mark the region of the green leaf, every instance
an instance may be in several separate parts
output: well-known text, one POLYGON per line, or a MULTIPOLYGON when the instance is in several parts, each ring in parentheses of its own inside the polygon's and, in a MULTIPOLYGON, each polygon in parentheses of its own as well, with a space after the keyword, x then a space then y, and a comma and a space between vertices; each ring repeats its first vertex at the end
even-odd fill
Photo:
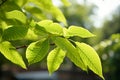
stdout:
POLYGON ((27 19, 23 12, 22 12, 18 10, 12 10, 14 11, 7 12, 6 15, 7 19, 15 19, 25 24, 27 19))
POLYGON ((59 48, 55 48, 55 49, 51 51, 47 57, 47 64, 50 75, 51 74, 58 69, 63 61, 63 59, 64 59, 66 54, 63 50, 59 48))
POLYGON ((37 41, 30 44, 27 49, 26 52, 26 57, 28 61, 29 65, 40 61, 46 56, 49 49, 49 41, 44 39, 37 41))
POLYGON ((60 9, 56 7, 53 7, 50 9, 52 14, 54 14, 52 15, 56 17, 55 18, 59 21, 64 23, 66 27, 67 25, 66 19, 60 9))
POLYGON ((98 55, 94 49, 90 46, 84 43, 82 43, 76 42, 78 53, 79 51, 79 54, 81 57, 85 64, 86 65, 87 65, 90 70, 91 68, 91 70, 102 78, 104 79, 103 74, 102 76, 102 71, 101 62, 98 55))
POLYGON ((72 4, 67 0, 61 0, 64 4, 66 6, 70 6, 72 4))
POLYGON ((15 3, 21 7, 22 7, 26 4, 28 0, 14 0, 15 3))
POLYGON ((84 38, 94 37, 96 35, 94 35, 88 31, 88 30, 81 27, 75 26, 70 26, 68 29, 68 35, 65 36, 73 37, 71 36, 76 36, 84 38))
POLYGON ((13 26, 12 26, 4 30, 3 34, 2 38, 3 36, 3 40, 14 40, 23 39, 27 33, 28 29, 25 27, 21 25, 22 26, 15 25, 13 26))
POLYGON ((7 59, 16 64, 22 67, 22 68, 26 69, 26 66, 23 60, 21 55, 17 52, 16 48, 12 46, 10 42, 6 41, 5 41, 1 43, 0 44, 0 51, 7 59))
POLYGON ((32 3, 34 3, 40 7, 40 9, 41 9, 45 12, 50 13, 48 14, 52 14, 53 17, 58 21, 62 22, 67 26, 66 18, 64 16, 61 10, 55 6, 53 5, 52 0, 40 0, 36 1, 38 0, 34 1, 36 0, 30 0, 34 2, 32 3))
POLYGON ((16 0, 8 0, 3 3, 5 4, 2 4, 1 8, 0 6, 0 11, 2 8, 2 11, 8 12, 14 10, 21 10, 21 6, 20 8, 14 1, 16 0), (6 7, 6 5, 7 5, 7 6, 6 7))
POLYGON ((68 32, 68 29, 67 28, 63 28, 63 35, 65 38, 69 38, 71 36, 68 32))
POLYGON ((34 32, 33 30, 29 28, 27 33, 25 37, 25 39, 30 40, 37 40, 38 38, 38 37, 34 32))
MULTIPOLYGON (((36 19, 41 20, 47 19, 47 17, 44 13, 43 15, 43 11, 38 7, 32 6, 25 6, 25 10, 29 12, 34 19, 35 17, 35 21, 36 19)), ((28 5, 29 5, 29 4, 28 3, 28 5)))
POLYGON ((54 23, 50 20, 44 20, 37 23, 37 24, 45 29, 45 31, 46 31, 52 34, 59 35, 63 35, 63 30, 61 26, 62 25, 57 24, 59 23, 54 23))
POLYGON ((80 55, 79 54, 76 49, 67 39, 59 37, 54 37, 53 40, 57 46, 61 48, 61 49, 67 53, 67 57, 76 65, 82 69, 85 70, 87 70, 87 67, 83 62, 80 55))

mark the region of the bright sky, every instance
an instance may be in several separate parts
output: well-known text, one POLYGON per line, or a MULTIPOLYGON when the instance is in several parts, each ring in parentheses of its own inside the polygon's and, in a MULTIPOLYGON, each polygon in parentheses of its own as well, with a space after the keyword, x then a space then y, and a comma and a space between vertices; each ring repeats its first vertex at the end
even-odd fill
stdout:
MULTIPOLYGON (((113 14, 113 12, 120 4, 120 0, 85 0, 89 3, 87 4, 91 3, 96 4, 98 8, 97 12, 97 16, 95 17, 93 17, 94 22, 95 21, 94 25, 97 27, 100 27, 102 24, 102 22, 104 19, 109 17, 112 12, 113 14)), ((82 0, 78 0, 79 3, 82 3, 84 1, 82 0)))

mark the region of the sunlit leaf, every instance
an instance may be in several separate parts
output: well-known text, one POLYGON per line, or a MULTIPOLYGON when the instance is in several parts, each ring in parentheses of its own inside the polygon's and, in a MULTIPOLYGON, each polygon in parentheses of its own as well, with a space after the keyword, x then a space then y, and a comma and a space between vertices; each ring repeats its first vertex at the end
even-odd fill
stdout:
POLYGON ((63 61, 64 58, 66 53, 61 49, 59 48, 55 48, 55 49, 51 51, 47 57, 47 64, 50 75, 51 74, 58 69, 63 61))
POLYGON ((63 34, 63 30, 60 24, 56 23, 51 22, 53 21, 48 20, 45 20, 41 21, 38 23, 37 24, 42 27, 48 32, 52 34, 58 35, 62 35, 63 34))
POLYGON ((44 12, 39 8, 34 6, 25 6, 25 10, 28 11, 35 20, 37 19, 40 20, 47 19, 46 15, 42 13, 44 12))
POLYGON ((40 61, 47 55, 49 48, 49 41, 44 39, 37 41, 30 44, 27 49, 26 52, 26 57, 28 61, 29 65, 40 61))
POLYGON ((10 42, 6 41, 5 41, 1 43, 0 44, 0 51, 5 57, 6 58, 12 62, 20 66, 25 69, 26 69, 26 66, 23 60, 21 55, 17 52, 16 48, 12 46, 10 42))
POLYGON ((76 36, 84 38, 92 37, 96 36, 94 35, 88 31, 88 30, 81 27, 75 26, 70 26, 68 29, 68 35, 69 37, 76 36))
POLYGON ((55 18, 59 21, 64 23, 66 27, 67 25, 66 19, 60 9, 56 7, 52 7, 51 9, 51 13, 52 13, 54 17, 55 15, 55 18))
POLYGON ((70 6, 72 4, 67 0, 61 0, 64 4, 66 6, 70 6))
POLYGON ((26 4, 28 0, 14 0, 15 3, 21 7, 25 5, 25 2, 26 4))
POLYGON ((63 14, 61 10, 60 9, 53 5, 52 0, 40 0, 36 1, 38 0, 34 1, 36 0, 30 0, 34 2, 32 3, 35 3, 37 5, 43 10, 48 13, 52 14, 53 17, 60 22, 65 23, 63 24, 67 25, 66 19, 63 14))
POLYGON ((71 36, 68 32, 68 29, 67 28, 63 28, 63 35, 65 38, 69 38, 71 36))
POLYGON ((102 71, 101 62, 99 57, 95 50, 90 46, 84 43, 82 43, 76 42, 77 48, 78 51, 80 56, 85 64, 86 65, 87 65, 90 70, 91 68, 91 70, 102 78, 104 79, 103 74, 102 76, 102 71))
POLYGON ((14 40, 23 39, 27 33, 28 29, 25 27, 21 25, 22 26, 14 25, 16 26, 12 26, 4 30, 3 37, 2 35, 3 39, 4 40, 14 40))
POLYGON ((30 40, 37 40, 38 38, 38 37, 34 32, 32 29, 28 29, 28 31, 25 37, 25 39, 30 40))
POLYGON ((18 10, 12 10, 14 11, 7 12, 6 15, 7 19, 15 19, 23 23, 26 23, 26 19, 27 21, 26 17, 23 12, 22 12, 18 10))
POLYGON ((53 37, 53 40, 58 47, 59 47, 67 53, 67 57, 76 65, 82 69, 85 70, 87 70, 87 66, 83 63, 83 61, 80 56, 76 49, 67 39, 59 37, 55 37, 54 39, 53 37))

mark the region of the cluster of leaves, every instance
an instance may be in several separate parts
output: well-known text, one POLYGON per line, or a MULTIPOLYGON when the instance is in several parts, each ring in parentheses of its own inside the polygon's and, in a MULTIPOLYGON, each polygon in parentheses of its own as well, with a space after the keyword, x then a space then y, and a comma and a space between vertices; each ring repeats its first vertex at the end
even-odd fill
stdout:
MULTIPOLYGON (((47 64, 50 75, 51 74, 59 68, 65 57, 67 57, 77 66, 86 71, 88 70, 88 68, 98 75, 102 78, 104 79, 102 75, 102 70, 101 63, 99 57, 96 52, 92 47, 85 43, 74 41, 70 39, 70 37, 77 36, 83 38, 87 38, 95 36, 87 30, 81 27, 75 26, 71 26, 68 28, 66 28, 58 23, 54 22, 51 20, 45 20, 43 19, 48 19, 51 14, 57 21, 62 22, 66 27, 67 25, 66 20, 64 16, 57 6, 56 8, 53 4, 51 0, 5 0, 0 6, 0 10, 1 14, 0 15, 0 52, 9 60, 25 69, 27 64, 26 64, 21 55, 17 50, 16 47, 12 43, 17 40, 24 40, 22 39, 29 40, 34 40, 28 46, 26 50, 26 58, 28 61, 28 65, 30 65, 40 61, 46 57, 47 55, 47 64), (54 46, 54 49, 50 51, 51 44, 55 45, 54 46)), ((69 3, 65 0, 61 0, 67 5, 69 5, 69 3)))

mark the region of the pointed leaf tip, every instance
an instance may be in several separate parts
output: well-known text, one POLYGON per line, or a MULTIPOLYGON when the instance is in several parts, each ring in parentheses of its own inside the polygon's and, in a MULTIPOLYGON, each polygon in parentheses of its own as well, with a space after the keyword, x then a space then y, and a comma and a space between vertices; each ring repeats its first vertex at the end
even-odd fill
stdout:
POLYGON ((89 69, 90 69, 99 76, 103 79, 104 79, 103 75, 102 74, 102 68, 100 59, 98 55, 94 49, 90 46, 84 43, 82 43, 76 42, 77 47, 76 47, 78 51, 80 56, 81 56, 82 59, 85 64, 86 65, 87 65, 89 69))
POLYGON ((22 57, 17 51, 15 47, 12 46, 10 42, 6 41, 5 41, 1 43, 0 44, 0 51, 5 57, 6 58, 12 62, 20 66, 25 69, 27 69, 22 57))

